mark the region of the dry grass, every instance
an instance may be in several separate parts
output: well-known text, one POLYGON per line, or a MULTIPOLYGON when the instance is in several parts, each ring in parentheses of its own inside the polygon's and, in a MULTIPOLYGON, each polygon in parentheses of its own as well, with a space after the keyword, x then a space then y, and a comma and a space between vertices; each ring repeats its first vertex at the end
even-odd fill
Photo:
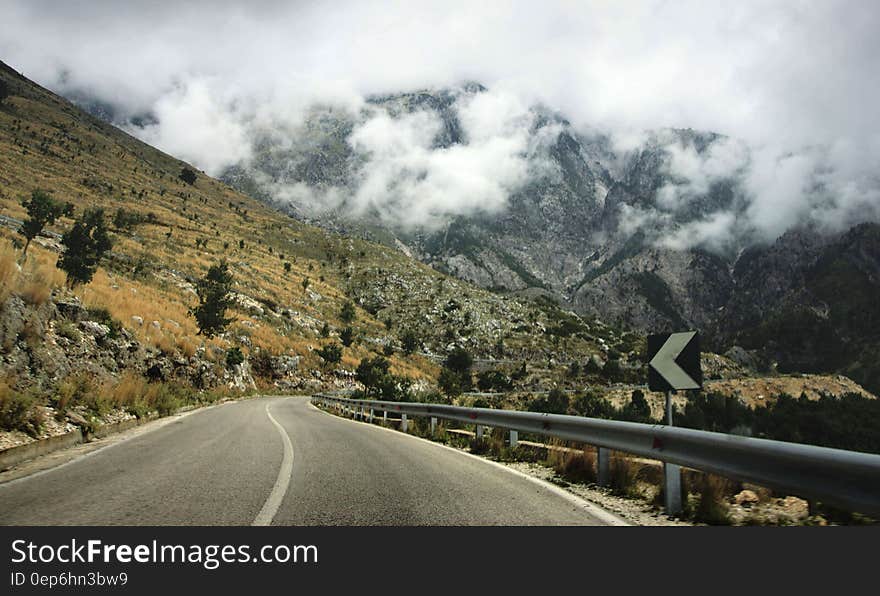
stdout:
POLYGON ((587 484, 596 482, 597 478, 596 453, 594 449, 585 445, 581 446, 580 449, 569 446, 568 442, 554 439, 550 443, 551 447, 547 453, 547 465, 556 471, 558 475, 569 481, 587 484))
POLYGON ((28 257, 23 266, 18 263, 22 252, 13 247, 11 240, 3 239, 0 243, 0 302, 4 302, 13 294, 17 295, 30 304, 35 305, 42 305, 50 298, 52 290, 62 286, 64 282, 64 275, 54 265, 54 255, 50 252, 35 245, 29 250, 28 257))
POLYGON ((701 475, 698 482, 699 500, 693 513, 693 517, 696 521, 700 521, 713 525, 728 525, 730 521, 729 506, 727 500, 734 486, 733 482, 723 477, 714 474, 706 473, 701 475))
POLYGON ((16 262, 17 258, 16 252, 13 248, 11 243, 4 240, 0 245, 0 303, 5 302, 12 293, 17 284, 18 278, 20 274, 19 267, 16 262))
POLYGON ((613 493, 623 496, 632 497, 638 497, 642 496, 638 489, 638 482, 639 465, 624 454, 612 452, 609 463, 609 485, 613 493))

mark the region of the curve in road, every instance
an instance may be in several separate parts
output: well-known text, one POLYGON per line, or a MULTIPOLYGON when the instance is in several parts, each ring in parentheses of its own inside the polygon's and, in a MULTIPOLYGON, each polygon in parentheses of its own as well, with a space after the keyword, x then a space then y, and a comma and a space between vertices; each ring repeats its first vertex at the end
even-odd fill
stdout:
POLYGON ((406 434, 333 416, 312 406, 305 397, 256 398, 230 403, 192 414, 49 471, 0 484, 0 524, 13 525, 436 525, 625 525, 620 519, 557 488, 495 463, 406 434))

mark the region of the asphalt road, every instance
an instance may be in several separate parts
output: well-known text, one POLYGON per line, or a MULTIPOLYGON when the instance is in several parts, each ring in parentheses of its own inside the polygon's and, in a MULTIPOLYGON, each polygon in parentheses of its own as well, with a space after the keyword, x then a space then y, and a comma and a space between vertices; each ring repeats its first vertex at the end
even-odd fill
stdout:
POLYGON ((46 471, 0 484, 0 525, 20 525, 394 525, 608 525, 615 518, 555 488, 540 484, 485 460, 403 434, 333 416, 312 407, 304 397, 251 399, 202 410, 46 471))

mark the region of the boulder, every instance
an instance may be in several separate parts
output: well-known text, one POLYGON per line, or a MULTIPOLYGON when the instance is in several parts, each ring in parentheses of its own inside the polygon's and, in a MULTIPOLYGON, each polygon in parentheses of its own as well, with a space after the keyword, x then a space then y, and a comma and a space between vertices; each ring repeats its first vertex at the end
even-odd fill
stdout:
POLYGON ((80 321, 79 326, 81 330, 99 340, 106 338, 110 333, 109 327, 100 323, 93 321, 80 321))
POLYGON ((749 507, 754 504, 758 503, 759 499, 758 495, 754 491, 746 489, 737 494, 734 498, 734 502, 738 505, 749 507))
POLYGON ((61 317, 73 321, 80 321, 86 314, 86 310, 79 302, 71 301, 56 301, 56 307, 61 317))

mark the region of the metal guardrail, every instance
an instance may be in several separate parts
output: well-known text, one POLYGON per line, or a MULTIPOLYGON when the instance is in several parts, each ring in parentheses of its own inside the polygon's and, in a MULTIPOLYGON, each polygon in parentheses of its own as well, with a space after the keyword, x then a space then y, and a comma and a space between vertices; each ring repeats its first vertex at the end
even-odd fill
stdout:
POLYGON ((608 459, 607 450, 621 451, 647 458, 700 470, 794 494, 880 518, 880 455, 659 425, 653 425, 552 414, 432 404, 349 399, 319 393, 312 401, 353 409, 366 419, 368 411, 371 421, 375 411, 401 413, 402 428, 406 430, 406 416, 430 417, 434 428, 437 418, 477 425, 477 437, 481 436, 484 425, 511 430, 511 444, 516 445, 517 431, 581 442, 599 447, 600 480, 608 459))

